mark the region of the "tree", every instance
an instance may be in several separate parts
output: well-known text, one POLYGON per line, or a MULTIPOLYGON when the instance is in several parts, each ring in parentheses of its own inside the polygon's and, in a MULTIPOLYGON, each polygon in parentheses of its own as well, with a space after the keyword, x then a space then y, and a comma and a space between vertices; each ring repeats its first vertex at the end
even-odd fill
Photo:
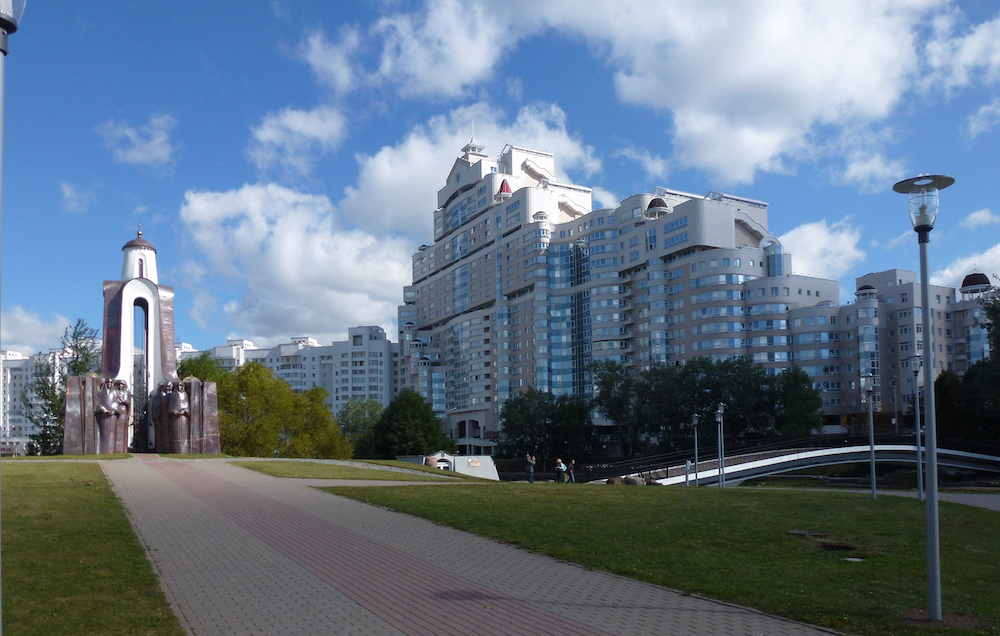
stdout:
POLYGON ((257 362, 250 362, 223 377, 218 387, 220 442, 222 453, 239 456, 274 456, 278 451, 280 435, 295 416, 295 396, 287 382, 275 377, 268 368, 257 362))
POLYGON ((356 442, 364 437, 378 421, 383 413, 383 406, 378 400, 370 399, 351 398, 338 414, 338 421, 343 432, 352 442, 356 442))
POLYGON ((454 443, 444 432, 440 421, 435 415, 431 406, 422 396, 411 389, 407 388, 400 392, 390 403, 378 421, 357 444, 354 456, 366 458, 392 459, 404 455, 422 455, 442 450, 454 452, 454 443))
POLYGON ((597 412, 612 423, 614 434, 624 455, 630 458, 634 456, 639 442, 645 432, 643 415, 640 406, 635 377, 618 362, 603 360, 593 364, 591 369, 594 380, 594 397, 592 403, 597 412))
POLYGON ((500 413, 503 428, 500 443, 500 454, 507 457, 522 457, 527 454, 537 455, 541 460, 540 470, 544 470, 546 460, 558 456, 573 458, 594 455, 596 443, 596 430, 591 420, 587 403, 583 399, 568 395, 557 396, 531 387, 527 392, 521 393, 505 401, 500 413))
POLYGON ((57 371, 50 357, 40 353, 36 357, 36 362, 32 376, 21 396, 22 403, 26 417, 39 432, 31 436, 27 449, 28 455, 56 455, 62 453, 63 431, 63 408, 65 401, 65 386, 61 386, 57 371))
MULTIPOLYGON (((983 296, 980 300, 983 310, 983 319, 979 323, 987 330, 987 336, 991 352, 995 356, 1000 355, 1000 287, 993 286, 983 296)), ((994 278, 998 278, 995 273, 994 278)))
POLYGON ((215 382, 217 385, 228 372, 221 364, 219 360, 213 357, 211 351, 205 351, 197 356, 183 360, 178 366, 177 370, 178 376, 182 379, 193 376, 204 382, 215 382))
POLYGON ((326 405, 327 392, 322 387, 315 387, 306 392, 295 394, 295 415, 287 424, 279 436, 277 455, 281 457, 294 457, 348 459, 352 456, 353 447, 343 434, 326 405))
POLYGON ((78 319, 72 327, 67 327, 60 339, 62 350, 60 355, 46 355, 39 352, 33 375, 21 397, 27 418, 39 432, 30 436, 29 454, 57 455, 62 453, 64 409, 66 392, 67 376, 81 376, 93 371, 101 371, 101 348, 97 339, 98 331, 89 327, 84 319, 78 319))
POLYGON ((812 379, 804 370, 796 365, 775 377, 773 402, 775 406, 775 432, 780 435, 803 436, 822 430, 823 419, 820 410, 822 406, 822 399, 813 385, 812 379))

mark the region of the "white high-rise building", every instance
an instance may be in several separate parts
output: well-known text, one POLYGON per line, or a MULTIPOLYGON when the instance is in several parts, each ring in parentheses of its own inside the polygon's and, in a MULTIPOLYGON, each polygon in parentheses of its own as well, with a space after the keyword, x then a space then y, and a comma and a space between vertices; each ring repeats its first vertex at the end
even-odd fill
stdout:
POLYGON ((591 210, 591 189, 557 181, 554 155, 507 145, 495 159, 473 140, 463 148, 438 195, 438 209, 434 211, 434 244, 422 246, 413 256, 413 283, 405 288, 398 316, 400 351, 396 385, 423 393, 443 420, 445 429, 466 454, 491 454, 498 439, 497 413, 507 397, 531 388, 592 398, 591 362, 610 359, 630 368, 681 363, 697 355, 717 359, 748 355, 772 374, 797 364, 811 376, 822 397, 829 424, 842 424, 846 415, 859 412, 861 386, 873 386, 877 403, 886 403, 885 366, 899 364, 886 358, 883 288, 859 281, 855 302, 840 306, 838 281, 792 273, 791 257, 769 230, 767 203, 715 191, 703 196, 663 188, 623 199, 617 208, 591 210))

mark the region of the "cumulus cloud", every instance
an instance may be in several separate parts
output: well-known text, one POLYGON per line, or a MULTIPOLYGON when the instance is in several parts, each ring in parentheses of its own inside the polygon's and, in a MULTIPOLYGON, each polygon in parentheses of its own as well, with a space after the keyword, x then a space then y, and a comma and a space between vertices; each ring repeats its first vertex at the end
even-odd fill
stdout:
POLYGON ((959 224, 963 227, 974 229, 980 227, 991 225, 1000 225, 1000 216, 994 213, 989 209, 985 208, 971 213, 963 219, 959 224))
POLYGON ((987 133, 1000 124, 1000 98, 996 98, 990 102, 980 107, 975 114, 969 116, 966 126, 966 132, 969 137, 974 139, 980 135, 987 133))
POLYGON ((0 340, 2 340, 4 350, 16 351, 26 355, 31 355, 40 351, 47 351, 52 348, 59 347, 59 340, 71 324, 68 318, 58 315, 48 318, 34 312, 29 311, 18 305, 2 311, 2 325, 0 325, 0 340))
POLYGON ((927 45, 927 60, 933 72, 924 82, 924 86, 928 88, 936 84, 941 84, 949 91, 972 84, 978 80, 986 84, 992 84, 1000 81, 1000 16, 988 21, 972 26, 966 33, 958 34, 954 33, 962 22, 958 12, 952 12, 936 23, 936 33, 934 39, 927 45))
POLYGON ((486 147, 486 152, 498 154, 506 142, 555 153, 557 177, 560 181, 571 182, 568 171, 590 176, 600 170, 601 165, 592 148, 567 131, 565 113, 555 105, 535 104, 524 107, 513 122, 504 123, 504 114, 483 102, 457 109, 413 128, 402 141, 393 146, 385 146, 373 155, 358 155, 360 173, 355 186, 347 188, 345 197, 337 204, 347 221, 371 231, 408 235, 420 242, 429 241, 432 235, 432 213, 436 208, 436 194, 462 146, 467 143, 474 122, 477 140, 486 147))
POLYGON ((975 270, 985 272, 996 285, 994 275, 1000 274, 1000 243, 980 253, 974 254, 956 259, 943 268, 934 272, 931 276, 931 284, 955 286, 959 287, 964 277, 975 270))
POLYGON ((905 175, 905 167, 901 161, 887 159, 880 153, 876 152, 872 153, 858 152, 848 158, 847 164, 842 176, 843 181, 858 188, 861 192, 874 193, 887 189, 905 175))
POLYGON ((798 273, 833 278, 841 277, 857 264, 865 259, 866 255, 858 246, 861 236, 861 231, 850 223, 848 218, 830 225, 824 220, 799 226, 779 238, 785 251, 792 254, 793 270, 798 273))
POLYGON ((658 155, 653 154, 648 150, 643 148, 628 147, 617 150, 614 156, 623 157, 632 161, 640 166, 649 178, 662 179, 666 178, 668 170, 668 161, 658 155))
MULTIPOLYGON (((412 245, 403 239, 380 238, 363 231, 343 228, 337 221, 336 210, 327 197, 299 192, 279 185, 245 185, 240 189, 221 192, 188 191, 179 215, 205 269, 228 280, 225 289, 242 289, 241 298, 222 298, 222 312, 250 338, 269 342, 294 335, 310 334, 324 341, 343 336, 347 326, 361 324, 393 325, 402 286, 409 283, 412 245)), ((214 301, 203 297, 197 310, 211 310, 214 301)))
POLYGON ((335 150, 345 135, 345 118, 340 112, 327 106, 320 106, 309 111, 287 108, 279 112, 267 115, 259 126, 252 128, 251 142, 248 148, 248 156, 262 173, 277 167, 291 175, 306 176, 310 174, 314 162, 321 154, 335 150))
MULTIPOLYGON (((583 12, 573 0, 516 1, 500 4, 479 1, 427 0, 417 9, 400 10, 396 3, 370 28, 347 30, 332 42, 316 31, 304 38, 302 49, 317 76, 333 86, 388 86, 407 96, 451 98, 468 94, 470 88, 491 80, 506 51, 535 35, 549 30, 587 43, 594 55, 612 67, 619 99, 672 115, 673 161, 706 171, 724 184, 751 182, 758 172, 790 172, 796 161, 813 155, 820 131, 873 122, 880 126, 912 85, 923 54, 917 35, 936 15, 947 11, 947 0, 844 0, 834 3, 817 0, 791 3, 778 0, 750 3, 734 0, 707 3, 696 0, 652 4, 643 0, 592 2, 583 12), (358 41, 375 51, 376 62, 363 67, 358 41), (845 81, 844 68, 850 68, 850 81, 845 81)), ((939 66, 957 58, 989 59, 991 31, 984 25, 963 45, 954 44, 955 35, 942 35, 936 61, 939 66)), ((894 167, 892 160, 878 158, 884 171, 894 167)))
POLYGON ((611 191, 600 187, 592 187, 593 209, 612 208, 616 208, 620 203, 621 199, 611 191))
POLYGON ((96 201, 96 197, 94 193, 80 190, 74 185, 64 182, 60 182, 60 190, 62 197, 62 206, 65 211, 76 213, 81 213, 87 211, 96 201))
POLYGON ((109 121, 98 127, 98 131, 104 138, 106 147, 111 150, 117 162, 154 167, 163 167, 171 162, 176 148, 169 138, 177 122, 173 116, 166 114, 152 116, 148 124, 132 128, 125 122, 109 121))

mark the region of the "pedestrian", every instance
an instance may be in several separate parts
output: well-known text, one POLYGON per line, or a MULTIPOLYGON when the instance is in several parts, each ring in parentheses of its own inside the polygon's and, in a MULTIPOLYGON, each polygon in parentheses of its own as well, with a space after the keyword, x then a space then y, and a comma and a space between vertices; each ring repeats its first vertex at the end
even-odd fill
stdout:
POLYGON ((534 483, 534 467, 536 462, 534 457, 530 453, 526 455, 527 463, 526 470, 529 483, 534 483))
POLYGON ((564 476, 565 472, 565 465, 561 459, 557 458, 556 463, 556 470, 557 476, 556 483, 563 483, 564 476))
POLYGON ((574 474, 575 466, 575 460, 571 460, 566 466, 566 470, 568 477, 568 483, 575 483, 575 478, 574 474))

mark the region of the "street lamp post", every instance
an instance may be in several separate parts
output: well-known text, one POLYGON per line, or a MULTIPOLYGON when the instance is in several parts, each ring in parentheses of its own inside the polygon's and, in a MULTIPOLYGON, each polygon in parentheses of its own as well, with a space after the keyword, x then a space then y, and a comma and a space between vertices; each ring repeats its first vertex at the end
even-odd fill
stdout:
POLYGON ((724 423, 723 416, 725 404, 720 402, 716 411, 715 416, 718 426, 718 454, 719 476, 719 488, 725 488, 725 472, 724 459, 725 455, 724 442, 724 423))
POLYGON ((692 424, 694 431, 694 465, 695 475, 694 480, 696 489, 699 485, 699 480, 698 476, 699 468, 698 437, 698 427, 700 416, 697 414, 692 414, 692 424))
POLYGON ((867 387, 868 416, 869 424, 870 450, 871 495, 873 500, 877 499, 876 490, 876 475, 875 452, 874 430, 873 419, 873 387, 870 382, 867 387))
MULTIPOLYGON (((0 0, 0 51, 2 55, 0 59, 0 211, 2 211, 2 169, 3 109, 4 64, 8 51, 8 36, 16 31, 25 7, 25 0, 0 0)), ((0 634, 2 634, 2 584, 0 584, 0 634)), ((0 383, 0 403, 3 403, 2 385, 0 383)), ((2 212, 0 212, 0 218, 2 218, 2 212)))
POLYGON ((931 315, 927 247, 929 240, 929 232, 933 229, 938 210, 938 192, 954 183, 954 178, 942 175, 922 175, 898 182, 893 187, 894 191, 909 195, 909 212, 914 230, 918 235, 920 255, 923 339, 923 350, 928 362, 924 367, 924 385, 928 390, 925 400, 925 423, 927 452, 926 545, 927 573, 927 620, 940 621, 942 617, 941 598, 939 525, 938 511, 937 452, 934 376, 935 367, 931 315))
POLYGON ((914 355, 911 359, 911 365, 913 368, 914 381, 915 413, 915 430, 916 444, 918 501, 924 501, 923 476, 923 472, 921 444, 920 408, 918 379, 919 371, 922 361, 920 355, 914 355))

